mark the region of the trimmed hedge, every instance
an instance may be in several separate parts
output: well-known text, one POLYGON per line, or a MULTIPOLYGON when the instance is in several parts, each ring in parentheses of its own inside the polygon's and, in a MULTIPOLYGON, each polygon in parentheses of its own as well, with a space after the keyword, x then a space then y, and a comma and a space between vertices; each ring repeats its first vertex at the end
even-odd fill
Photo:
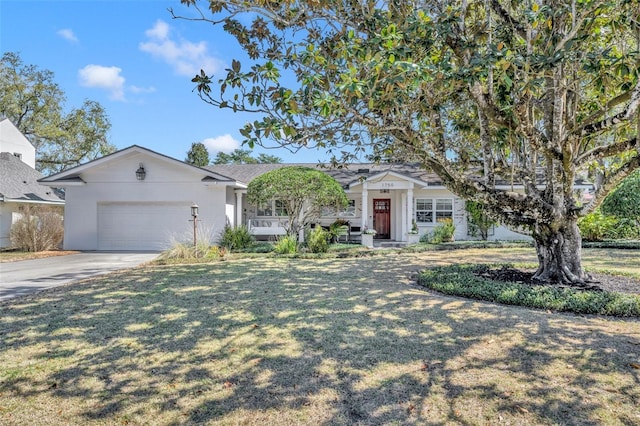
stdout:
MULTIPOLYGON (((446 294, 510 305, 522 306, 539 309, 543 309, 581 314, 592 314, 627 317, 640 316, 640 295, 635 295, 604 291, 596 291, 546 285, 532 286, 518 283, 494 281, 476 275, 489 269, 490 265, 455 265, 434 268, 421 272, 417 283, 427 288, 446 294)), ((501 265, 493 265, 492 269, 501 265)))

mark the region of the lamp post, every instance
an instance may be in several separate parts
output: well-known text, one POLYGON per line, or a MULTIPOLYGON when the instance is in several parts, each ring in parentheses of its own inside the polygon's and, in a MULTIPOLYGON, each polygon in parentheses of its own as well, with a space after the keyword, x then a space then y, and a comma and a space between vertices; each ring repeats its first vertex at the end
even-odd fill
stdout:
POLYGON ((194 203, 191 206, 191 213, 193 224, 193 240, 194 248, 196 251, 196 258, 197 256, 197 236, 196 229, 197 225, 198 209, 198 205, 194 203))

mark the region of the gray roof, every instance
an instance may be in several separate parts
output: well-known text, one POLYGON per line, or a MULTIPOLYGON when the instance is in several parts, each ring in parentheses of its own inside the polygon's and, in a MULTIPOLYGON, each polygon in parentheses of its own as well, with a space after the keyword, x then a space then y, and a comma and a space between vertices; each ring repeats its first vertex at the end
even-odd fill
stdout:
POLYGON ((209 170, 227 176, 241 182, 248 183, 257 177, 267 172, 280 168, 290 166, 301 166, 313 168, 323 171, 336 179, 339 183, 345 187, 358 182, 362 179, 386 172, 394 172, 421 181, 430 186, 438 186, 442 185, 442 181, 436 174, 429 172, 415 164, 384 164, 364 163, 350 164, 337 168, 332 168, 326 165, 315 163, 289 163, 287 164, 237 164, 213 165, 206 167, 209 170))
POLYGON ((42 174, 23 162, 11 153, 4 152, 0 154, 0 197, 5 200, 30 202, 63 203, 64 199, 63 193, 52 188, 40 184, 36 181, 42 177, 42 174))

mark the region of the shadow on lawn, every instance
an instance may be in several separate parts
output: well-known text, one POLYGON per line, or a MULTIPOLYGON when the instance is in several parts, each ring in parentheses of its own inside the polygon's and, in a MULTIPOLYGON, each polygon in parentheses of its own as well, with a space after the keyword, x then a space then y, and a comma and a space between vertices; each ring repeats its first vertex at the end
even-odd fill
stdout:
POLYGON ((43 376, 23 373, 0 374, 2 391, 25 398, 46 395, 63 400, 78 398, 87 401, 78 420, 117 421, 124 419, 170 424, 239 420, 258 423, 381 424, 390 422, 432 424, 451 422, 474 424, 499 418, 528 423, 596 424, 607 414, 612 423, 635 424, 640 419, 631 417, 640 397, 638 372, 628 367, 640 343, 638 337, 616 331, 619 321, 582 318, 479 303, 436 295, 410 285, 409 275, 416 267, 405 264, 400 258, 388 257, 322 261, 254 259, 251 265, 234 262, 206 265, 136 270, 125 275, 114 275, 0 305, 0 361, 5 351, 32 351, 33 361, 60 362, 43 376))

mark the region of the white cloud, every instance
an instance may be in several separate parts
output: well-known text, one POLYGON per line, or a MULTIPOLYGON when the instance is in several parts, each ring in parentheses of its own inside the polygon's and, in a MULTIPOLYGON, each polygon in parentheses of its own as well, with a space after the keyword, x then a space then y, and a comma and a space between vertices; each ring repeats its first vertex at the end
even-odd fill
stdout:
POLYGON ((236 140, 229 134, 226 134, 218 137, 204 139, 202 142, 210 153, 222 152, 229 153, 236 149, 240 148, 240 142, 236 140))
POLYGON ((90 64, 79 70, 78 74, 80 83, 82 86, 99 88, 107 90, 111 99, 115 100, 124 101, 124 88, 125 78, 120 75, 121 68, 113 66, 109 67, 98 65, 90 64))
POLYGON ((146 87, 141 87, 133 85, 130 85, 128 89, 133 93, 137 94, 146 93, 154 93, 156 90, 156 88, 152 86, 146 87))
POLYGON ((157 20, 153 27, 144 32, 148 40, 140 43, 138 48, 142 51, 146 52, 170 65, 177 74, 191 77, 198 73, 203 69, 208 73, 215 73, 224 67, 222 61, 210 55, 208 51, 208 47, 206 41, 201 41, 196 43, 183 39, 175 39, 171 37, 171 28, 165 21, 157 20))
POLYGON ((79 41, 72 29, 66 28, 58 31, 57 30, 57 35, 73 43, 78 43, 79 41))

